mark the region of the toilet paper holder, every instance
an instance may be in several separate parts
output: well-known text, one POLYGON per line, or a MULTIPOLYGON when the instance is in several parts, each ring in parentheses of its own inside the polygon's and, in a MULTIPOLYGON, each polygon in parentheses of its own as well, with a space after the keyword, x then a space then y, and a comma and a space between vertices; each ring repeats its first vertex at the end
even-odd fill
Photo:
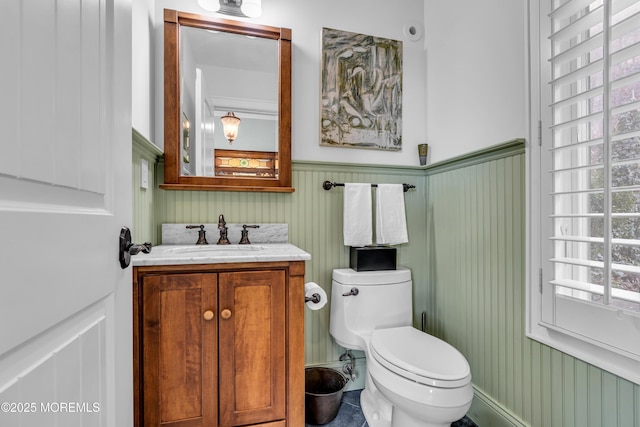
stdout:
POLYGON ((305 290, 304 294, 305 298, 305 304, 309 309, 314 311, 322 309, 326 305, 329 300, 328 299, 325 291, 317 283, 313 282, 305 283, 305 290))
POLYGON ((315 293, 311 295, 313 296, 307 297, 309 296, 305 296, 305 303, 310 302, 314 302, 312 303, 317 304, 321 301, 321 297, 320 294, 316 293, 315 293))

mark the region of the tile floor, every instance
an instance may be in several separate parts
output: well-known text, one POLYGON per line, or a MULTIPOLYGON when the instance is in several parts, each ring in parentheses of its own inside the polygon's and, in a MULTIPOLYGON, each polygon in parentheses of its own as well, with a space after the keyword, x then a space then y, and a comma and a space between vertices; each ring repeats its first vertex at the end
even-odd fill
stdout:
MULTIPOLYGON (((369 427, 362 412, 360 406, 360 394, 361 390, 356 390, 343 393, 342 402, 338 414, 335 419, 328 423, 323 425, 325 427, 369 427)), ((478 427, 473 421, 466 417, 453 423, 451 427, 478 427)), ((305 424, 305 427, 312 427, 313 425, 309 424, 305 424)))

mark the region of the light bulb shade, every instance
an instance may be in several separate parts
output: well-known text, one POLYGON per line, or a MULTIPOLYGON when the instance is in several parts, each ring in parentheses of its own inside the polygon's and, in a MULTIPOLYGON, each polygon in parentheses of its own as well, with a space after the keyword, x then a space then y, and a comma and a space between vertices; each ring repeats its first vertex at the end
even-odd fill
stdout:
POLYGON ((239 125, 241 120, 232 112, 228 112, 226 115, 221 117, 221 121, 223 125, 223 132, 230 144, 237 138, 239 125))
POLYGON ((262 12, 261 4, 261 0, 243 0, 240 9, 243 14, 250 18, 255 18, 260 16, 262 12))
POLYGON ((221 6, 219 0, 198 0, 198 5, 199 3, 200 7, 210 12, 218 12, 221 6))

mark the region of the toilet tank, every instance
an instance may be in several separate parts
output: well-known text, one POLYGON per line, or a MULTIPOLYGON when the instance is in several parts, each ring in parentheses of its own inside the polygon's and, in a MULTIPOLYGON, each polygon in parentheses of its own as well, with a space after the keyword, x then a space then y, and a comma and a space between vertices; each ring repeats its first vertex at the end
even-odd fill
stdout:
POLYGON ((330 333, 340 346, 350 349, 366 350, 365 338, 377 329, 412 325, 412 288, 411 271, 400 266, 397 270, 356 272, 352 269, 333 269, 330 321, 330 333), (351 295, 351 289, 357 289, 357 295, 351 295))

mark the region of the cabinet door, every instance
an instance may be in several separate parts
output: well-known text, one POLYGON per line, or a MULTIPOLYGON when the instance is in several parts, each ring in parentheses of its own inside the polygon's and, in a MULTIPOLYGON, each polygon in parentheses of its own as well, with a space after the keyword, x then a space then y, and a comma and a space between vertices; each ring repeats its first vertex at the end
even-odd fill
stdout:
POLYGON ((287 378, 285 358, 285 274, 283 270, 219 273, 219 280, 219 365, 220 425, 224 427, 250 424, 284 419, 286 406, 286 384, 287 378))
POLYGON ((217 368, 216 364, 217 344, 217 308, 216 304, 217 284, 217 274, 169 274, 143 276, 143 300, 142 313, 143 327, 142 355, 143 359, 142 384, 143 426, 148 427, 164 426, 179 427, 209 427, 217 425, 217 368))

